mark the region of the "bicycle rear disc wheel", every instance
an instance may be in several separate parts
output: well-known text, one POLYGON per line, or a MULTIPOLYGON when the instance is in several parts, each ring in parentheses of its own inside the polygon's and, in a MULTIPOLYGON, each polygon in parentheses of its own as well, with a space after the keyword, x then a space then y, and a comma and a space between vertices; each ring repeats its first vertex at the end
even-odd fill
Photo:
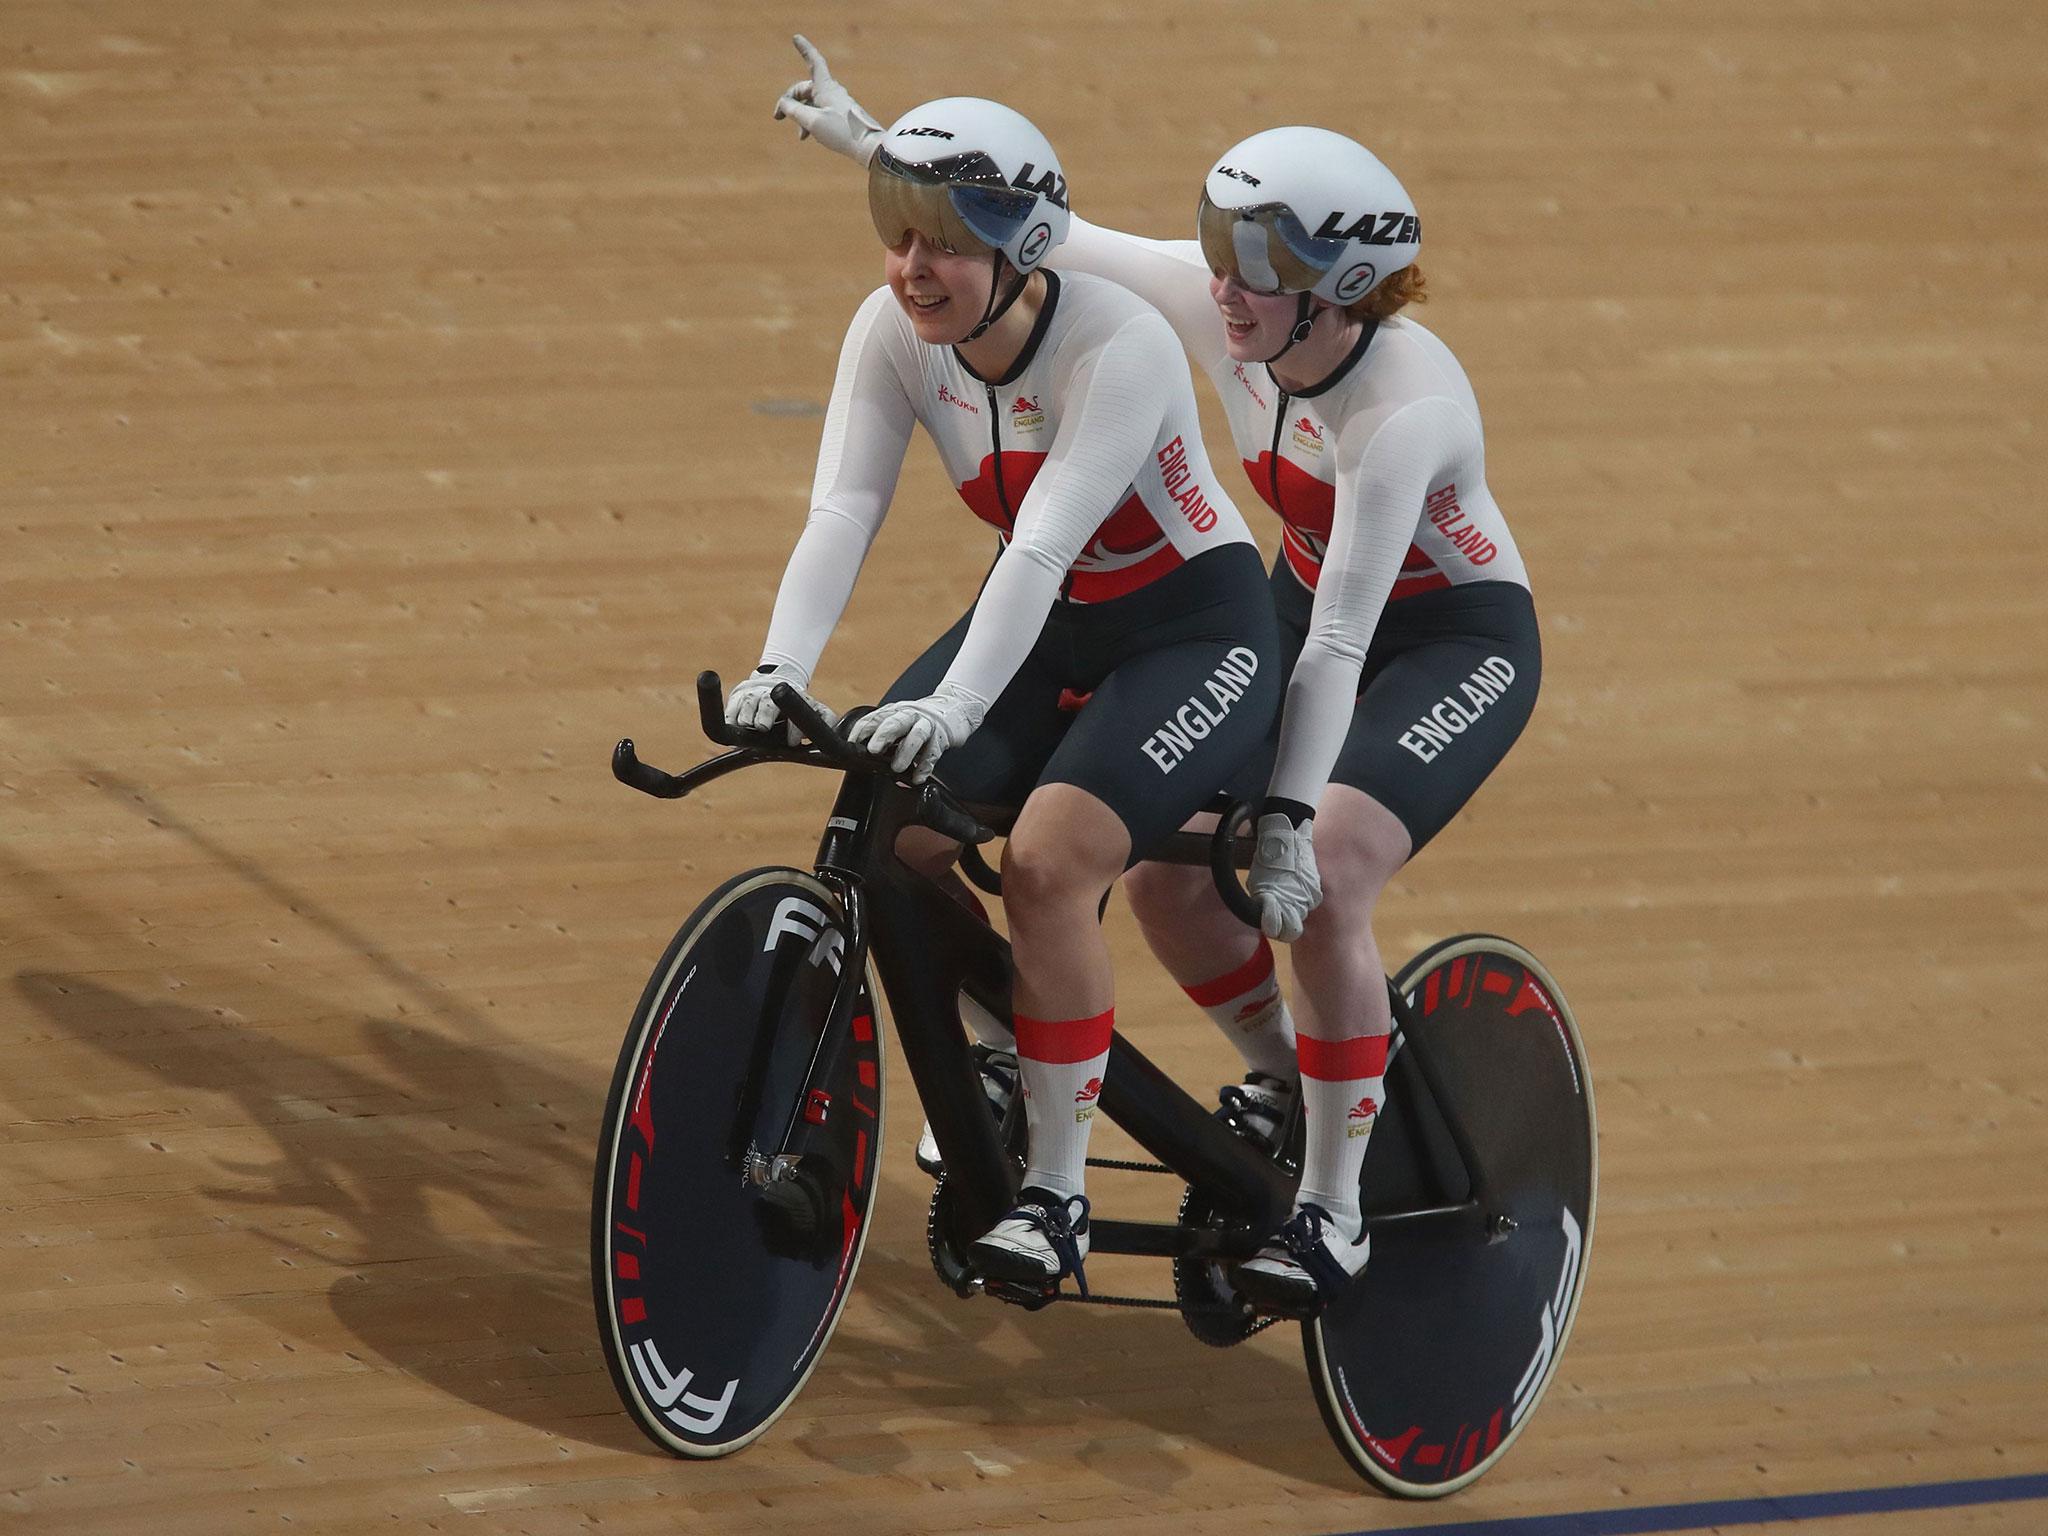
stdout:
MULTIPOLYGON (((1305 1354, 1319 1407, 1339 1450, 1372 1482, 1402 1498, 1442 1497, 1470 1484, 1504 1456, 1549 1384, 1573 1326, 1592 1236, 1597 1188, 1597 1143, 1591 1083, 1579 1034, 1556 982, 1526 950, 1497 936, 1467 935, 1434 945, 1403 967, 1394 984, 1408 1001, 1431 1061, 1493 1186, 1493 1210, 1512 1219, 1512 1230, 1493 1242, 1479 1213, 1375 1226, 1371 1259, 1359 1281, 1303 1329, 1305 1354)), ((1384 1106, 1367 1155, 1362 1185, 1367 1212, 1461 1202, 1469 1194, 1455 1150, 1397 1034, 1384 1106)))
POLYGON ((839 901, 818 879, 795 869, 768 867, 737 876, 712 894, 680 929, 646 987, 623 1044, 607 1101, 594 1178, 591 1237, 593 1290, 602 1345, 620 1398, 645 1434, 673 1455, 714 1458, 741 1449, 768 1428, 801 1390, 835 1327, 865 1244, 882 1132, 881 1039, 872 974, 863 976, 850 1018, 828 1034, 832 1000, 851 939, 839 901), (787 1148, 801 1148, 802 1181, 760 1183, 766 1159, 787 1148))

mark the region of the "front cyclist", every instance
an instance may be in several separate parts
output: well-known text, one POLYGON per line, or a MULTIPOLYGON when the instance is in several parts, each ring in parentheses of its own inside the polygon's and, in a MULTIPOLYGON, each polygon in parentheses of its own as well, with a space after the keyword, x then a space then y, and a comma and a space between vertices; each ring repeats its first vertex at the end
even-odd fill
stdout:
MULTIPOLYGON (((1360 1170, 1380 1103, 1392 1021, 1371 916, 1385 882, 1450 819, 1503 757, 1530 716, 1540 677, 1540 643, 1524 565, 1485 480, 1483 437, 1474 393, 1448 347, 1398 310, 1420 292, 1418 216, 1400 182, 1360 144, 1320 129, 1290 126, 1252 136, 1223 155, 1204 182, 1195 241, 1152 241, 1076 222, 1060 264, 1116 280, 1159 308, 1218 393, 1247 474, 1284 526, 1271 584, 1292 668, 1269 775, 1232 786, 1264 793, 1252 882, 1269 936, 1294 941, 1299 1068, 1309 1138, 1294 1220, 1238 1274, 1245 1293, 1278 1310, 1311 1310, 1362 1268, 1370 1251, 1359 1203, 1360 1170)), ((1197 1001, 1209 1003, 1270 984, 1273 962, 1265 939, 1235 923, 1199 873, 1167 865, 1134 869, 1126 888, 1153 950, 1197 1001)), ((814 74, 777 105, 826 145, 861 160, 872 143, 865 115, 804 43, 814 74)))
MULTIPOLYGON (((967 800, 1022 805, 1005 850, 1002 885, 1014 960, 1014 1031, 1027 1105, 1029 1152, 1019 1205, 973 1247, 977 1268, 993 1278, 1044 1284, 1078 1271, 1088 1248, 1085 1154, 1113 1027, 1112 963, 1098 924, 1099 901, 1127 867, 1207 802, 1265 739, 1279 702, 1278 640, 1256 546, 1202 451, 1191 380, 1173 332, 1155 311, 1112 282, 1043 269, 1070 226, 1064 177, 1048 143, 1023 116, 992 102, 952 97, 912 110, 879 138, 869 171, 869 206, 885 248, 885 285, 863 302, 846 337, 825 425, 809 517, 781 583, 758 670, 731 692, 728 720, 748 729, 775 727, 774 684, 807 686, 889 504, 913 424, 923 424, 963 501, 1000 534, 1001 550, 974 604, 851 729, 853 740, 915 778, 936 772, 967 800), (1193 717, 1203 729, 1162 747, 1162 728, 1193 717)), ((950 865, 958 846, 906 843, 905 855, 934 872, 950 865)))

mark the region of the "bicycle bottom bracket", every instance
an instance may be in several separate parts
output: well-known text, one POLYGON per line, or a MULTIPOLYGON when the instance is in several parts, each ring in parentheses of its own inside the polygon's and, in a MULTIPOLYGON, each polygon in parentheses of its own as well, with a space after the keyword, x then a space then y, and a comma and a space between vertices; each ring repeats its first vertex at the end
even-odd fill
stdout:
MULTIPOLYGON (((1260 1317, 1230 1281, 1226 1259, 1214 1254, 1187 1254, 1173 1260, 1174 1293, 1183 1321, 1197 1340, 1217 1348, 1240 1344, 1263 1327, 1260 1317)), ((1183 1228, 1220 1232, 1226 1225, 1209 1197, 1190 1187, 1179 1206, 1179 1223, 1183 1228)))

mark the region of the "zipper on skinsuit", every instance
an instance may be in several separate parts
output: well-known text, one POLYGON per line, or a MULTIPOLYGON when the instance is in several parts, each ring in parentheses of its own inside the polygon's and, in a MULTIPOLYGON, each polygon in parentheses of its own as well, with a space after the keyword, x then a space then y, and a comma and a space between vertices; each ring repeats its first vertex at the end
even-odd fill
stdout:
POLYGON ((1286 522, 1278 473, 1280 440, 1291 396, 1283 389, 1278 389, 1275 423, 1269 455, 1269 481, 1273 510, 1286 522))

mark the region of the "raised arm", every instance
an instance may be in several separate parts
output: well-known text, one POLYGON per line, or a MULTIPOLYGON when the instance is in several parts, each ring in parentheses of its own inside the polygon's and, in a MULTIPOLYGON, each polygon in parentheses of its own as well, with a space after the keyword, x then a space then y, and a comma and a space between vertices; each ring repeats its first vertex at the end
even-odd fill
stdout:
MULTIPOLYGON (((1195 240, 1157 240, 1096 226, 1075 217, 1065 242, 1048 259, 1055 268, 1101 276, 1129 289, 1164 314, 1186 352, 1207 373, 1227 363, 1223 322, 1208 294, 1209 271, 1195 240)), ((793 83, 777 101, 775 117, 796 122, 802 135, 864 167, 883 137, 880 125, 831 74, 823 54, 801 35, 793 40, 809 71, 809 78, 793 83)))
POLYGON ((1213 372, 1228 363, 1224 324, 1209 291, 1210 273, 1195 240, 1156 240, 1094 225, 1075 217, 1066 240, 1048 259, 1055 268, 1101 276, 1130 290, 1162 313, 1191 359, 1206 372, 1213 372))

